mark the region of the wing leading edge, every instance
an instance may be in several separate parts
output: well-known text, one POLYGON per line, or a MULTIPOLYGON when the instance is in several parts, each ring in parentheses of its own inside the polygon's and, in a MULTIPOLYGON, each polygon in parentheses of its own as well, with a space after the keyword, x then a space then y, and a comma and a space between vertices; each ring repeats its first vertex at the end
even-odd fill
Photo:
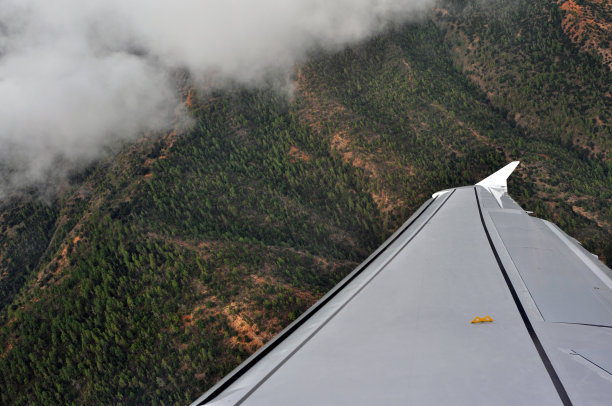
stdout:
POLYGON ((192 404, 197 405, 430 404, 607 404, 612 397, 612 272, 554 225, 528 215, 506 194, 506 179, 519 162, 513 163, 476 185, 436 193, 370 257, 297 320, 192 404), (493 322, 470 323, 474 318, 490 316, 493 322))

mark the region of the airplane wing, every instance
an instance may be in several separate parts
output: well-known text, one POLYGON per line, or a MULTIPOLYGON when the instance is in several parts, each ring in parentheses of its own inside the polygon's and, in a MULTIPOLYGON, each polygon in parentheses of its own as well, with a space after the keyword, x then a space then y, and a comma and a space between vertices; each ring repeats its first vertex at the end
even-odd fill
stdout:
POLYGON ((481 405, 500 404, 575 405, 612 404, 612 271, 552 223, 530 216, 507 195, 506 179, 519 163, 515 161, 476 185, 437 192, 371 256, 298 319, 197 400, 192 405, 431 405, 450 404, 481 405))

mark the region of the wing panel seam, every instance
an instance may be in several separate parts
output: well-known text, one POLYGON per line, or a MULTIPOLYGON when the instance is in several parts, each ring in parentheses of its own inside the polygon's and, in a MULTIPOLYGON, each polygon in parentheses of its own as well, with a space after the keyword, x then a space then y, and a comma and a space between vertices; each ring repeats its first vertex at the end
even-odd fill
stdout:
MULTIPOLYGON (((509 249, 504 244, 504 240, 496 226, 490 211, 489 210, 488 216, 493 222, 494 226, 492 231, 497 237, 501 243, 503 250, 509 259, 513 266, 516 272, 514 273, 519 280, 522 286, 531 300, 531 302, 535 308, 539 315, 542 320, 545 321, 544 315, 540 309, 538 304, 535 299, 520 270, 515 259, 509 249)), ((495 211, 493 214, 501 212, 499 211, 495 211)))
POLYGON ((476 187, 473 187, 481 221, 483 227, 491 249, 494 256, 509 290, 527 330, 540 357, 562 402, 566 406, 572 406, 571 400, 564 387, 538 337, 532 325, 513 285, 497 251, 487 228, 482 211, 476 187))

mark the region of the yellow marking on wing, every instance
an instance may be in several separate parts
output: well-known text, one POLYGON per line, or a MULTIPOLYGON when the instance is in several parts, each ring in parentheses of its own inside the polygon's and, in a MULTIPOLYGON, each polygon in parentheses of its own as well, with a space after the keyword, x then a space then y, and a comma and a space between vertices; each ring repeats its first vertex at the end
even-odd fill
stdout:
POLYGON ((493 322, 493 320, 490 316, 486 316, 484 317, 476 317, 470 322, 473 323, 492 322, 493 322))

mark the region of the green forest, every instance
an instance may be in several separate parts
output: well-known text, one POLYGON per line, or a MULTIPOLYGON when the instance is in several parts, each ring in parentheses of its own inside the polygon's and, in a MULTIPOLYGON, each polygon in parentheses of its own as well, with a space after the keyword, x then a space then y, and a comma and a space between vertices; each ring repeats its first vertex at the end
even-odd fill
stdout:
POLYGON ((453 1, 432 10, 423 20, 393 27, 369 40, 334 53, 316 53, 293 73, 293 91, 280 91, 277 87, 247 88, 236 85, 223 90, 198 89, 187 77, 181 93, 191 121, 184 127, 159 134, 147 133, 73 178, 71 186, 51 201, 37 200, 35 191, 0 202, 0 403, 5 405, 108 404, 189 404, 309 307, 372 252, 438 189, 473 184, 514 159, 523 162, 509 181, 510 195, 525 209, 560 226, 610 266, 612 259, 611 71, 597 53, 585 51, 571 41, 562 28, 563 11, 555 1, 519 0, 492 7, 488 1, 453 1))

